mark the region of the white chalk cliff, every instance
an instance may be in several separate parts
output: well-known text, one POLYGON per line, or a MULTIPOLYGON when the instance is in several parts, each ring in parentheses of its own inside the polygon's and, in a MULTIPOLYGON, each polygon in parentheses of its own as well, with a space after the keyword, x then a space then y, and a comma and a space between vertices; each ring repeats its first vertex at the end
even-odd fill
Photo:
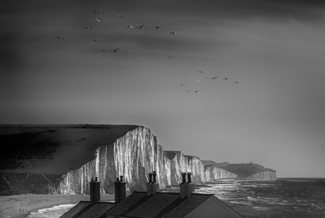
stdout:
POLYGON ((245 180, 275 180, 276 178, 276 171, 272 170, 269 170, 261 172, 255 174, 248 177, 242 178, 245 180))
POLYGON ((83 165, 81 168, 71 171, 64 175, 64 178, 59 185, 59 192, 63 194, 70 193, 89 193, 88 187, 88 183, 92 178, 97 177, 101 183, 102 192, 109 193, 114 193, 114 183, 119 176, 124 176, 124 181, 126 181, 128 190, 144 190, 146 187, 147 175, 154 170, 158 173, 157 180, 161 188, 165 188, 163 161, 163 147, 157 144, 156 136, 152 135, 149 129, 145 127, 138 127, 119 138, 112 144, 99 147, 96 151, 96 157, 91 161, 83 165))
MULTIPOLYGON (((192 172, 192 182, 198 184, 217 179, 226 178, 237 178, 236 174, 227 171, 214 166, 204 166, 199 157, 187 155, 183 155, 180 151, 164 151, 162 146, 157 144, 156 136, 153 135, 147 127, 139 127, 128 132, 123 136, 119 138, 112 144, 105 145, 97 148, 95 158, 78 169, 70 171, 62 176, 63 178, 58 187, 58 193, 66 194, 71 193, 80 194, 82 193, 89 194, 88 183, 92 178, 97 177, 101 183, 101 191, 107 193, 114 193, 114 183, 119 176, 124 176, 124 180, 127 184, 127 191, 131 191, 137 190, 142 191, 146 189, 146 184, 148 180, 148 174, 155 170, 157 174, 157 182, 162 190, 168 186, 176 186, 182 181, 181 172, 192 172)), ((253 175, 251 179, 266 178, 273 178, 275 175, 262 174, 258 175, 253 175)))
POLYGON ((216 163, 212 161, 201 160, 198 156, 185 155, 180 151, 164 151, 163 146, 159 145, 156 138, 147 127, 132 125, 52 125, 9 125, 0 127, 0 139, 11 150, 7 156, 3 155, 5 159, 1 160, 0 183, 0 195, 10 195, 32 193, 45 194, 49 193, 74 194, 89 193, 89 181, 97 176, 101 184, 101 193, 114 193, 114 183, 117 177, 124 176, 127 186, 127 190, 131 192, 135 190, 144 191, 148 180, 148 174, 155 170, 157 174, 156 180, 161 189, 172 186, 178 186, 182 181, 181 172, 191 172, 192 183, 200 184, 217 179, 231 178, 253 180, 276 180, 276 172, 255 163, 242 164, 216 163))

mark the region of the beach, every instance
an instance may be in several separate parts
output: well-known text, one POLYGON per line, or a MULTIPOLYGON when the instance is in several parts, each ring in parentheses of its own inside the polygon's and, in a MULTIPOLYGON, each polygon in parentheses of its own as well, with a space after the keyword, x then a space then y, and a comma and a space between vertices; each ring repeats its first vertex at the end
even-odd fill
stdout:
MULTIPOLYGON (((80 194, 73 195, 49 194, 45 195, 39 194, 24 194, 21 195, 0 196, 0 218, 24 218, 29 216, 32 212, 36 212, 41 209, 48 208, 59 205, 68 204, 75 204, 81 201, 89 201, 89 195, 78 195, 80 194)), ((101 195, 101 201, 109 201, 114 200, 114 195, 110 194, 101 195)))

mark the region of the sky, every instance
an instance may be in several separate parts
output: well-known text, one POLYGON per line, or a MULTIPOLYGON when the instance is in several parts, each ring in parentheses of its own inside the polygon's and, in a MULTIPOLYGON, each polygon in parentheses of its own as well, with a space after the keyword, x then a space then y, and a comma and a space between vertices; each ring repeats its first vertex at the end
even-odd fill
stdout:
POLYGON ((134 124, 149 127, 165 150, 181 150, 184 154, 197 156, 204 160, 213 160, 217 162, 248 163, 252 161, 277 171, 277 177, 325 177, 325 5, 324 1, 304 0, 163 0, 47 0, 16 0, 0 2, 0 124, 134 124))

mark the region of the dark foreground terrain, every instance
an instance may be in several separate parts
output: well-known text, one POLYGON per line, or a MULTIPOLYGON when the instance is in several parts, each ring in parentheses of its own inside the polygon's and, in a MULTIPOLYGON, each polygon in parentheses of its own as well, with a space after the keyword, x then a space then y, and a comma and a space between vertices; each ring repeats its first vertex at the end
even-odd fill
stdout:
MULTIPOLYGON (((36 212, 41 209, 45 208, 49 208, 57 205, 68 204, 75 204, 81 201, 89 201, 89 195, 71 195, 49 194, 45 195, 41 194, 24 194, 22 195, 0 196, 0 218, 24 218, 31 214, 32 212, 36 212)), ((110 201, 114 200, 114 195, 106 194, 101 196, 101 201, 110 201)), ((60 217, 56 214, 52 217, 60 217)))
POLYGON ((137 127, 134 125, 90 125, 86 124, 84 125, 0 125, 0 138, 1 146, 7 152, 0 152, 0 195, 12 195, 32 193, 41 194, 56 193, 56 188, 61 180, 61 176, 69 171, 79 168, 84 164, 93 159, 95 151, 98 147, 111 144, 118 138, 137 127))

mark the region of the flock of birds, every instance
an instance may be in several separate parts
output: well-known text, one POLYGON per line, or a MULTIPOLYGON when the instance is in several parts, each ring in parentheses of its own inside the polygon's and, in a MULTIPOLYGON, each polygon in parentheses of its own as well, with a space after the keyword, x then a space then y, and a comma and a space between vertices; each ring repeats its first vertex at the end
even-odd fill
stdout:
MULTIPOLYGON (((126 26, 127 29, 131 29, 136 28, 141 29, 147 26, 144 24, 138 26, 130 25, 126 26)), ((96 15, 103 15, 106 13, 102 11, 101 11, 91 8, 92 12, 96 15)), ((219 77, 215 76, 213 77, 204 77, 203 81, 204 80, 209 80, 207 79, 215 80, 219 77)), ((116 53, 117 52, 121 49, 119 48, 113 48, 115 49, 111 49, 110 52, 116 53)), ((102 19, 103 18, 95 17, 94 20, 98 23, 100 23, 102 19)), ((187 89, 186 92, 192 92, 197 93, 201 90, 197 89, 192 91, 187 89)), ((88 30, 92 30, 93 28, 90 26, 84 26, 84 29, 88 30)), ((122 19, 127 18, 124 16, 119 14, 115 14, 118 15, 116 16, 122 19)), ((170 34, 168 35, 176 35, 178 34, 174 31, 172 31, 168 33, 170 34)), ((60 36, 55 37, 59 40, 63 40, 64 38, 60 36)), ((152 26, 156 29, 160 29, 163 27, 159 26, 152 26)), ((107 49, 103 49, 99 51, 102 52, 108 52, 108 50, 107 49)), ((169 59, 173 59, 176 57, 171 55, 167 58, 169 59)), ((200 74, 204 74, 204 72, 200 70, 198 70, 196 71, 200 74)), ((227 77, 222 78, 226 81, 230 79, 227 77)), ((185 72, 180 72, 184 75, 186 75, 189 73, 185 72)), ((95 42, 99 42, 99 40, 95 39, 92 40, 95 42)), ((199 82, 203 80, 202 79, 198 79, 195 81, 199 82)), ((183 87, 185 87, 184 83, 180 85, 183 87)), ((235 84, 237 84, 240 82, 236 81, 235 80, 235 84)))
MULTIPOLYGON (((143 24, 138 26, 130 25, 129 25, 125 28, 131 29, 136 28, 141 29, 145 27, 147 25, 143 24)), ((103 15, 106 13, 102 11, 101 11, 91 8, 94 14, 99 15, 103 15)), ((100 23, 102 19, 102 18, 95 17, 94 20, 98 23, 100 23)), ((92 30, 93 28, 90 26, 84 26, 84 29, 88 30, 92 30)), ((109 51, 112 52, 116 53, 119 49, 120 48, 116 48, 109 51)), ((115 14, 120 18, 125 18, 125 16, 119 14, 115 14)), ((174 35, 178 34, 174 31, 170 32, 170 35, 174 35)), ((59 36, 55 37, 60 40, 64 39, 63 37, 59 36)), ((161 29, 161 26, 154 26, 155 29, 161 29)), ((104 49, 103 49, 99 52, 108 52, 108 50, 104 49)), ((99 42, 99 40, 95 39, 92 40, 95 42, 99 42)), ((169 56, 169 60, 171 58, 174 58, 174 56, 169 56)))
MULTIPOLYGON (((218 76, 215 76, 211 77, 204 77, 203 80, 215 80, 219 77, 218 76)), ((193 91, 187 90, 185 91, 187 92, 192 92, 197 93, 201 90, 198 89, 193 91)), ((198 70, 196 71, 200 74, 202 74, 205 72, 198 70)), ((185 72, 181 72, 182 75, 186 75, 189 73, 185 72)), ((229 80, 229 78, 227 77, 222 78, 225 80, 229 80)), ((196 82, 198 82, 202 81, 202 79, 197 79, 196 82)), ((233 83, 237 84, 240 82, 236 81, 233 83)), ((185 85, 183 84, 179 84, 183 87, 185 87, 185 85)))

